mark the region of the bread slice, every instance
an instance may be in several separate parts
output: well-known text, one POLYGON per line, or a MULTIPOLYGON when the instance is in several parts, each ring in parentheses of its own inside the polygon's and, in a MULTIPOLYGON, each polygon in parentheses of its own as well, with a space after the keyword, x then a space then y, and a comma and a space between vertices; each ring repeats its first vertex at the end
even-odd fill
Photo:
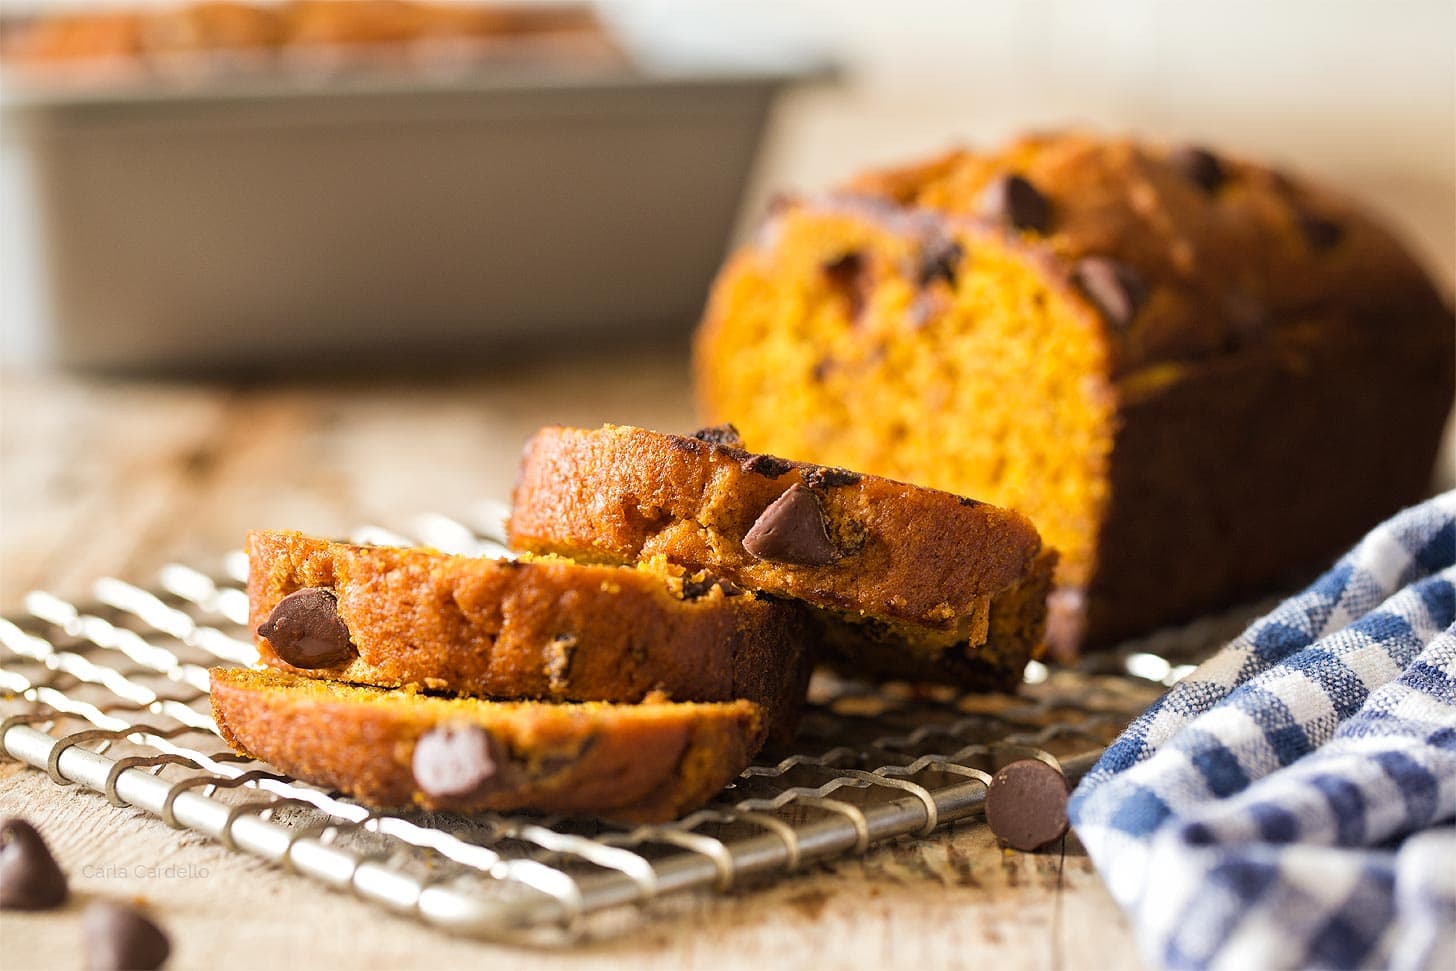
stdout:
POLYGON ((747 766, 762 735, 760 707, 748 701, 700 704, 647 701, 638 704, 501 702, 470 698, 446 698, 300 677, 283 671, 215 668, 211 672, 212 707, 220 733, 230 746, 299 779, 340 790, 373 807, 443 810, 530 810, 593 814, 625 822, 658 822, 675 818, 709 800, 747 766))
POLYGON ((503 560, 448 555, 430 550, 336 543, 291 532, 255 531, 248 535, 250 621, 263 663, 295 674, 384 687, 408 687, 468 696, 631 703, 652 695, 680 701, 747 700, 763 708, 763 725, 779 738, 791 734, 809 675, 808 633, 801 609, 664 562, 629 567, 582 564, 559 558, 503 560), (313 654, 298 645, 309 623, 316 627, 313 654), (313 612, 298 603, 298 591, 318 591, 313 612))
POLYGON ((1044 636, 1045 598, 1056 554, 1043 549, 1036 527, 1018 513, 944 492, 872 476, 747 452, 730 425, 688 437, 610 425, 594 430, 548 427, 527 444, 508 528, 509 541, 518 548, 605 563, 665 560, 756 590, 812 605, 824 639, 858 670, 917 679, 945 680, 970 687, 1005 687, 1015 683, 1044 636))

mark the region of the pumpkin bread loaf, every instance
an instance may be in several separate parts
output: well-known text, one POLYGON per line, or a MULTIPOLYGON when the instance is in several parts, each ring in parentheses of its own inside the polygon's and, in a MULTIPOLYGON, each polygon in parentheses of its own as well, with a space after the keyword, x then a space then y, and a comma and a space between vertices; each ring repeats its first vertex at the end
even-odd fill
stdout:
POLYGON ((624 822, 665 822, 707 801, 746 768, 762 733, 760 708, 747 700, 724 703, 666 703, 649 698, 638 704, 499 702, 470 698, 451 699, 301 677, 281 671, 216 668, 211 671, 212 705, 218 728, 230 746, 300 779, 340 790, 374 807, 466 811, 487 809, 585 812, 624 822))
POLYGON ((1339 549, 1389 512, 1423 495, 1453 391, 1453 319, 1421 268, 1381 224, 1331 192, 1262 166, 1196 148, 1169 148, 1075 134, 1027 137, 993 153, 959 151, 916 165, 869 173, 824 200, 782 202, 752 242, 729 260, 715 284, 696 345, 696 380, 702 410, 710 421, 731 421, 759 448, 983 498, 1025 512, 1060 553, 1051 627, 1061 649, 1106 642, 1248 595, 1339 549))
POLYGON ((637 702, 648 696, 710 702, 745 699, 762 708, 764 728, 783 738, 792 733, 807 682, 809 663, 802 609, 663 562, 636 568, 581 564, 558 558, 503 560, 448 555, 429 550, 337 543, 288 532, 254 531, 248 535, 250 621, 263 663, 294 674, 385 687, 406 687, 456 695, 567 701, 637 702))
POLYGON ((1012 686, 1042 641, 1045 601, 1054 554, 1044 550, 1035 527, 1018 513, 947 493, 857 473, 747 452, 731 426, 703 430, 691 438, 611 425, 594 430, 553 427, 541 430, 526 447, 506 533, 515 548, 603 563, 665 560, 691 570, 703 570, 738 586, 804 602, 812 607, 823 638, 859 672, 951 682, 979 688, 1012 686))

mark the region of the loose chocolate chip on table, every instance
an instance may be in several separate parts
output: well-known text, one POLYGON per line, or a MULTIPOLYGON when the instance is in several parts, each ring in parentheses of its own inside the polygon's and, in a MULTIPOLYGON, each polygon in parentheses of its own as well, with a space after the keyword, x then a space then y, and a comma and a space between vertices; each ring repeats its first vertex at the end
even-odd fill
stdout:
POLYGON ((1045 233, 1050 225, 1050 206, 1045 198, 1030 181, 1019 175, 1010 174, 993 181, 983 192, 979 202, 979 211, 981 215, 1010 225, 1018 229, 1045 233))
POLYGON ((1169 153, 1168 160, 1176 169, 1192 182, 1208 193, 1214 193, 1222 186, 1226 179, 1226 174, 1221 161, 1218 156, 1206 149, 1198 146, 1180 146, 1169 153))
POLYGON ((986 819, 993 833, 1014 848, 1025 851, 1036 850, 1060 838, 1068 828, 1067 807, 1070 787, 1063 773, 1055 767, 1037 759, 1029 758, 1013 762, 1000 769, 993 778, 986 799, 986 819))
POLYGON ((85 912, 83 919, 87 967, 91 971, 153 971, 160 968, 170 954, 170 943, 165 933, 154 923, 132 907, 118 903, 104 901, 91 904, 85 912))
POLYGON ((858 473, 843 469, 827 467, 816 467, 805 472, 803 477, 806 484, 814 488, 828 488, 857 485, 863 477, 858 473))
POLYGON ((735 426, 730 423, 721 425, 702 428, 694 432, 691 437, 712 444, 741 447, 743 443, 740 435, 735 426))
POLYGON ((1345 233, 1342 226, 1330 219, 1310 212, 1303 212, 1298 215, 1297 220, 1301 230, 1311 247, 1317 251, 1325 251, 1331 249, 1339 243, 1345 233))
POLYGON ((0 910, 38 910, 54 908, 66 900, 68 893, 67 880, 38 831, 26 820, 10 817, 0 821, 0 910))
POLYGON ((1087 257, 1079 261, 1073 269, 1072 277, 1077 286, 1097 307, 1107 321, 1118 326, 1126 326, 1132 321, 1146 296, 1146 288, 1138 272, 1123 263, 1103 257, 1087 257))
POLYGON ((745 536, 742 545, 752 555, 761 560, 804 565, 824 565, 836 560, 836 551, 828 538, 819 501, 812 491, 797 482, 764 509, 745 536))
POLYGON ((258 634, 267 639, 278 657, 295 668, 318 669, 332 667, 351 660, 358 654, 350 640, 350 632, 337 613, 337 599, 332 592, 321 588, 304 588, 286 596, 277 604, 267 620, 258 629, 258 634))
POLYGON ((949 285, 954 285, 958 267, 964 254, 962 246, 954 240, 941 234, 937 234, 926 242, 921 252, 917 278, 919 286, 923 288, 938 280, 942 280, 949 285))
POLYGON ((761 475, 774 480, 789 471, 792 467, 792 463, 787 460, 772 456, 759 454, 749 456, 740 465, 742 472, 761 475))
POLYGON ((442 803, 465 802, 485 794, 496 780, 504 761, 498 745, 488 732, 475 724, 439 726, 425 733, 416 741, 411 764, 413 777, 422 792, 442 803))

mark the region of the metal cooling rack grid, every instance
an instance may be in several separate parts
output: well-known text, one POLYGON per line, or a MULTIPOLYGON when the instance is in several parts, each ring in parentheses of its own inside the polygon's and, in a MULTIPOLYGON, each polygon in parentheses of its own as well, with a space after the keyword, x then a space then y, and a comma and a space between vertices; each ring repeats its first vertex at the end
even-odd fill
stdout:
MULTIPOLYGON (((1162 634, 1098 662, 1118 669, 1111 675, 1033 667, 1021 696, 958 695, 954 691, 859 683, 817 674, 794 752, 766 753, 708 807, 672 824, 624 829, 580 817, 377 813, 226 750, 207 711, 207 667, 252 663, 256 655, 246 630, 245 562, 235 553, 216 577, 179 564, 165 567, 150 590, 108 577, 94 584, 95 602, 79 606, 40 591, 26 597, 24 613, 0 620, 0 751, 48 773, 58 785, 80 785, 101 793, 117 806, 131 806, 375 903, 457 933, 554 943, 589 935, 638 912, 653 902, 686 891, 724 891, 904 836, 921 836, 980 813, 992 771, 1007 759, 1029 755, 1058 757, 1070 776, 1080 775, 1125 724, 1186 668, 1173 662, 1216 645, 1241 621, 1237 615, 1162 634)), ((358 531, 356 541, 430 545, 451 552, 499 556, 499 507, 488 507, 471 526, 435 515, 415 521, 412 538, 373 527, 358 531)))

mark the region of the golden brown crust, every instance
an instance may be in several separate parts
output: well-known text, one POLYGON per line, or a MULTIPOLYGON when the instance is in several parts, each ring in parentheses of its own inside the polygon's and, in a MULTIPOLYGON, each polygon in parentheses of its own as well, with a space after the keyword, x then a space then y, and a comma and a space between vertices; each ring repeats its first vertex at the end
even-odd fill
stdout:
POLYGON ((1218 356, 1295 323, 1318 307, 1339 307, 1343 318, 1372 329, 1389 326, 1389 319, 1438 310, 1441 302, 1426 274, 1397 240, 1355 203, 1326 188, 1243 159, 1219 155, 1224 180, 1212 191, 1203 188, 1176 164, 1175 148, 1074 132, 1027 136, 993 152, 954 151, 931 162, 867 173, 848 184, 849 194, 951 219, 981 235, 1008 239, 1044 260, 1049 269, 1066 277, 1077 260, 1094 256, 1118 260, 1136 269, 1149 291, 1130 328, 1107 322, 1086 302, 1089 321, 1101 330, 1112 352, 1114 378, 1154 364, 1218 356), (1017 232, 985 219, 978 202, 989 183, 1005 174, 1021 174, 1050 202, 1048 232, 1017 232), (1326 242, 1310 229, 1311 220, 1327 223, 1337 238, 1326 242))
POLYGON ((724 703, 567 704, 449 699, 307 679, 276 671, 216 668, 211 671, 212 706, 219 730, 230 746, 305 781, 338 789, 373 807, 471 810, 533 810, 593 814, 625 822, 658 822, 675 818, 709 800, 747 766, 762 735, 760 709, 746 700, 724 703), (420 790, 411 768, 416 742, 433 728, 479 725, 509 755, 494 789, 447 805, 420 790))
POLYGON ((305 587, 331 590, 358 655, 344 663, 316 670, 298 669, 281 659, 265 636, 256 641, 263 662, 299 675, 387 687, 412 686, 463 695, 584 701, 636 702, 653 693, 678 701, 724 701, 742 698, 761 705, 776 735, 790 732, 803 696, 791 688, 803 682, 808 663, 802 614, 795 605, 765 600, 748 593, 725 595, 720 584, 688 582, 686 597, 683 578, 652 570, 580 564, 558 559, 507 561, 447 555, 427 550, 334 543, 293 532, 255 531, 248 535, 250 628, 256 632, 283 598, 305 587))
POLYGON ((870 173, 829 199, 781 205, 752 243, 729 259, 717 281, 697 341, 696 384, 705 419, 734 422, 759 446, 975 495, 1028 513, 1062 557, 1063 643, 1107 643, 1257 592, 1333 554, 1382 517, 1423 496, 1453 389, 1453 317, 1418 264, 1377 221, 1337 194, 1241 159, 1217 156, 1218 179, 1194 177, 1173 148, 1073 134, 1035 136, 988 153, 955 152, 921 164, 870 173), (1043 227, 1016 228, 983 208, 988 187, 1012 174, 1026 179, 1044 198, 1048 214, 1043 227), (1122 320, 1095 301, 1079 272, 1087 259, 1112 261, 1136 279, 1132 313, 1122 320), (930 256, 954 248, 953 268, 938 277, 930 256), (851 257, 853 277, 832 272, 851 257))
POLYGON ((1007 686, 1003 676, 985 677, 986 671, 1014 670, 1012 683, 1042 640, 1036 590, 1044 594, 1053 554, 1043 551, 1035 528, 1020 514, 937 491, 880 478, 749 453, 735 443, 663 434, 631 427, 607 426, 593 430, 546 427, 527 446, 508 527, 509 540, 519 548, 612 563, 657 557, 715 574, 742 586, 800 600, 812 606, 827 643, 859 669, 912 678, 948 680, 971 687, 1007 686), (835 560, 819 564, 781 562, 749 553, 744 541, 757 520, 792 489, 808 489, 818 504, 835 560), (1003 626, 999 645, 984 648, 999 602, 1024 622, 1003 626), (960 663, 982 648, 989 651, 985 664, 960 663))
POLYGON ((627 562, 657 556, 717 575, 745 587, 803 601, 815 606, 942 630, 953 630, 962 617, 1026 575, 1042 544, 1033 525, 1018 513, 942 492, 877 477, 754 455, 734 446, 610 424, 595 430, 546 427, 526 447, 508 528, 509 540, 519 548, 605 562, 627 562), (817 499, 838 558, 822 566, 784 563, 756 557, 743 548, 744 537, 764 510, 795 484, 807 486, 817 499))

